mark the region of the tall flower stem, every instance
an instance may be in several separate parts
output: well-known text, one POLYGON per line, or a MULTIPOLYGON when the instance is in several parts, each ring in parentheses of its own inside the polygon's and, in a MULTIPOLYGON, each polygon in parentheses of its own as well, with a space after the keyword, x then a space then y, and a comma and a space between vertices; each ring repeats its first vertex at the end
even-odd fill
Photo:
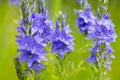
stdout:
POLYGON ((64 80, 64 61, 63 63, 64 59, 60 58, 60 56, 58 56, 58 60, 60 63, 60 68, 61 68, 59 72, 60 72, 60 74, 61 80, 64 80))
POLYGON ((105 15, 103 14, 108 13, 108 7, 107 9, 108 0, 99 0, 99 2, 98 11, 100 15, 99 14, 99 18, 102 18, 102 15, 105 15))
MULTIPOLYGON (((104 51, 102 50, 104 50, 106 46, 105 47, 104 43, 102 43, 98 46, 101 46, 99 47, 100 53, 100 55, 98 63, 99 67, 98 65, 98 76, 99 74, 98 80, 105 80, 106 75, 105 74, 106 69, 104 65, 105 65, 105 60, 103 58, 104 51)), ((107 12, 108 10, 107 6, 108 0, 99 0, 99 4, 98 11, 100 15, 99 14, 98 18, 102 19, 102 17, 105 13, 109 13, 107 12)))
POLYGON ((104 46, 104 43, 102 43, 99 46, 100 53, 99 53, 98 52, 96 53, 97 60, 96 63, 92 64, 95 65, 96 70, 97 69, 97 72, 94 70, 95 73, 97 74, 96 77, 94 78, 94 80, 105 80, 106 74, 105 74, 106 69, 104 65, 105 65, 105 60, 103 59, 103 55, 105 52, 104 52, 105 46, 104 46), (97 64, 96 64, 97 63, 97 64))
MULTIPOLYGON (((46 55, 46 50, 42 49, 45 48, 44 44, 47 44, 48 40, 49 41, 47 33, 51 33, 49 32, 51 29, 52 23, 49 19, 47 15, 47 13, 35 13, 36 7, 38 11, 38 8, 42 6, 41 5, 38 7, 35 5, 37 4, 36 0, 27 0, 23 1, 23 0, 21 2, 21 4, 22 20, 19 21, 20 26, 16 28, 18 29, 17 30, 19 34, 17 37, 17 40, 16 40, 19 46, 18 50, 16 51, 20 53, 19 56, 17 56, 14 62, 15 62, 16 71, 19 79, 22 80, 39 80, 39 75, 41 70, 39 69, 44 69, 45 67, 41 62, 41 60, 47 60, 46 55), (39 29, 40 31, 42 27, 43 32, 39 31, 39 29), (46 31, 48 27, 48 29, 50 30, 46 31), (41 21, 44 20, 43 22, 41 21), (44 33, 45 35, 42 34, 44 33), (42 37, 42 42, 41 40, 42 37)), ((43 10, 43 7, 42 8, 43 10)))
MULTIPOLYGON (((22 67, 21 62, 20 64, 19 59, 17 55, 14 59, 14 62, 16 70, 17 75, 19 80, 26 80, 27 79, 27 75, 23 72, 25 72, 22 67)), ((22 1, 20 6, 21 8, 22 15, 23 23, 25 24, 26 28, 27 29, 23 30, 25 34, 26 33, 27 34, 28 30, 27 32, 28 26, 28 22, 26 18, 28 17, 28 13, 26 7, 27 9, 27 5, 24 4, 26 3, 22 1)))
MULTIPOLYGON (((111 42, 115 42, 115 40, 117 37, 117 36, 114 29, 114 25, 112 21, 110 19, 107 6, 108 0, 99 0, 99 5, 97 14, 99 15, 97 17, 92 13, 90 9, 90 5, 89 4, 87 5, 85 10, 82 10, 76 11, 76 14, 78 14, 77 20, 76 22, 78 23, 76 23, 79 29, 80 29, 80 33, 84 33, 87 38, 88 39, 92 40, 94 42, 94 46, 88 50, 91 52, 91 53, 88 59, 87 60, 91 63, 89 64, 93 64, 93 71, 95 72, 95 76, 92 78, 95 80, 106 80, 106 79, 108 80, 107 74, 107 70, 110 70, 111 69, 110 65, 111 63, 111 59, 114 58, 113 53, 112 55, 113 50, 111 46, 110 45, 111 42)), ((77 1, 81 1, 83 0, 79 0, 77 1)))
POLYGON ((17 57, 15 57, 14 60, 15 67, 16 69, 16 73, 19 80, 24 80, 24 79, 21 69, 21 65, 17 57))
POLYGON ((102 58, 103 51, 102 50, 102 45, 101 47, 102 43, 100 46, 101 50, 100 48, 100 53, 99 66, 99 70, 98 68, 99 74, 99 79, 97 80, 104 80, 104 73, 103 68, 104 70, 104 66, 103 63, 104 65, 104 60, 102 58))
POLYGON ((58 16, 57 17, 55 30, 53 32, 51 37, 52 45, 51 50, 52 48, 52 52, 58 54, 56 56, 58 57, 56 57, 58 62, 57 66, 60 76, 61 80, 65 80, 65 76, 66 78, 65 73, 65 63, 64 65, 65 57, 69 54, 67 53, 71 52, 73 49, 74 51, 73 44, 74 37, 70 34, 71 30, 69 27, 69 25, 66 25, 65 21, 66 15, 64 14, 61 13, 63 12, 59 12, 58 16))
POLYGON ((38 13, 42 13, 44 10, 45 5, 45 1, 43 0, 37 0, 38 5, 36 6, 38 6, 37 11, 38 9, 38 13))

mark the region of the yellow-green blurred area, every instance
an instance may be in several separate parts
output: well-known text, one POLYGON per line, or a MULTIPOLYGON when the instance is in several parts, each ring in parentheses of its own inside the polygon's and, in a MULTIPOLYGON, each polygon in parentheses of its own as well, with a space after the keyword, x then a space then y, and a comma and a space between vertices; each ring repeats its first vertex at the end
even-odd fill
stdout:
MULTIPOLYGON (((8 1, 6 0, 0 0, 0 80, 18 80, 16 74, 13 59, 17 54, 17 48, 16 37, 17 33, 16 28, 18 25, 16 22, 19 18, 20 11, 18 6, 8 4, 8 1)), ((52 21, 55 21, 55 15, 59 12, 57 11, 62 11, 67 14, 67 24, 69 24, 71 28, 76 39, 75 40, 75 50, 79 50, 79 47, 85 46, 81 44, 81 39, 77 29, 78 29, 75 24, 76 16, 74 13, 74 9, 78 9, 80 8, 78 4, 77 5, 76 0, 46 0, 47 2, 46 6, 49 11, 50 18, 54 20, 52 21)), ((111 80, 120 80, 120 0, 109 0, 109 2, 108 6, 111 16, 111 18, 115 25, 115 29, 117 33, 118 37, 115 43, 112 43, 112 47, 115 50, 113 54, 117 57, 113 60, 112 66, 111 64, 112 70, 108 72, 110 73, 108 75, 110 76, 111 80)), ((88 69, 80 71, 77 77, 79 76, 79 79, 74 79, 77 80, 90 80, 89 76, 91 73, 89 63, 85 62, 85 63, 86 64, 82 65, 88 69)), ((98 4, 98 0, 89 0, 89 1, 92 6, 92 10, 95 11, 97 10, 98 4)), ((85 53, 79 56, 77 57, 87 58, 89 54, 90 53, 85 53), (85 57, 82 57, 83 56, 85 57)), ((80 55, 80 53, 82 52, 78 51, 80 55)), ((79 61, 78 59, 74 58, 75 59, 79 61)), ((48 80, 50 79, 46 79, 44 80, 48 80)), ((75 54, 76 56, 76 53, 75 54)))

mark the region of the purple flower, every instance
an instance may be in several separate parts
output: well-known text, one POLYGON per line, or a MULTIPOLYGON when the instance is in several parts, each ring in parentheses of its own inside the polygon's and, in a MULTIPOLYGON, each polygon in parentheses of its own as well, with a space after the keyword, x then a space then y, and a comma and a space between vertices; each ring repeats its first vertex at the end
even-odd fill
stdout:
POLYGON ((90 62, 90 64, 92 64, 97 61, 97 59, 95 53, 91 53, 88 59, 86 60, 90 62))
POLYGON ((40 44, 37 43, 34 38, 30 37, 31 36, 26 36, 24 37, 18 36, 17 39, 18 37, 17 41, 19 45, 19 49, 23 49, 29 51, 30 51, 34 54, 40 55, 41 58, 45 60, 47 59, 44 57, 46 55, 46 51, 42 49, 45 48, 40 44))
POLYGON ((112 53, 114 52, 114 51, 110 45, 106 45, 106 48, 107 52, 106 53, 102 55, 104 60, 105 58, 106 60, 107 56, 112 56, 108 58, 114 58, 112 53))
POLYGON ((77 19, 76 23, 80 30, 80 32, 85 32, 83 33, 87 34, 91 33, 94 28, 93 26, 95 25, 95 19, 96 19, 92 12, 91 13, 90 7, 91 6, 87 5, 85 10, 83 10, 75 11, 75 12, 78 16, 77 15, 77 19))
POLYGON ((49 60, 45 57, 46 55, 46 51, 42 49, 45 47, 41 46, 43 45, 37 44, 35 45, 34 46, 32 52, 32 53, 36 54, 41 58, 39 59, 45 60, 49 60))
POLYGON ((21 4, 21 1, 19 0, 9 0, 9 3, 12 4, 21 4))
POLYGON ((65 21, 62 21, 63 30, 61 32, 60 36, 60 40, 64 42, 64 43, 68 45, 68 49, 69 48, 72 50, 74 50, 73 45, 74 37, 71 35, 70 34, 71 30, 69 26, 65 24, 65 21))
POLYGON ((49 37, 52 31, 53 24, 48 17, 47 12, 48 11, 45 11, 39 14, 37 14, 33 13, 30 18, 29 20, 31 21, 32 25, 31 26, 32 34, 36 33, 37 31, 37 36, 36 34, 35 39, 37 39, 36 41, 39 43, 42 42, 48 42, 49 41, 49 37), (40 39, 38 39, 38 38, 39 38, 40 39))
POLYGON ((30 66, 30 69, 34 70, 39 74, 40 74, 40 70, 41 68, 44 69, 46 67, 44 65, 36 61, 30 66))
POLYGON ((26 34, 26 26, 24 20, 23 19, 18 21, 20 25, 18 28, 17 26, 17 30, 20 35, 25 36, 26 34))
POLYGON ((110 64, 112 64, 112 62, 111 61, 107 61, 105 65, 106 68, 110 70, 111 70, 110 64))
MULTIPOLYGON (((113 57, 114 59, 113 53, 112 55, 113 50, 111 46, 110 45, 111 42, 115 42, 115 40, 117 37, 117 36, 114 29, 114 25, 110 19, 109 20, 109 16, 108 14, 104 14, 102 17, 102 19, 99 19, 95 20, 95 25, 93 26, 94 28, 95 29, 91 32, 93 33, 87 34, 87 38, 93 40, 95 42, 95 46, 90 50, 92 54, 94 51, 94 53, 98 53, 100 55, 94 55, 99 58, 100 58, 101 53, 102 55, 102 59, 104 59, 106 63, 105 64, 104 66, 109 69, 110 69, 109 62, 113 57), (102 46, 102 50, 99 48, 102 46), (101 45, 105 45, 103 46, 101 45), (102 51, 102 53, 100 52, 102 51)), ((92 59, 90 55, 90 58, 88 58, 90 61, 90 63, 95 60, 93 57, 93 60, 90 59, 92 59)))
POLYGON ((39 75, 40 71, 40 68, 46 68, 39 62, 42 60, 49 60, 46 57, 46 51, 43 49, 45 46, 44 42, 45 43, 49 41, 49 37, 51 33, 52 29, 52 23, 49 19, 47 15, 47 11, 45 11, 41 13, 37 14, 39 13, 31 13, 32 10, 32 12, 35 11, 31 9, 35 8, 35 6, 36 1, 35 0, 31 3, 30 2, 31 1, 23 1, 23 4, 21 6, 23 19, 19 21, 20 26, 16 28, 18 29, 17 30, 19 34, 19 36, 17 36, 17 40, 16 40, 19 46, 18 51, 20 53, 19 58, 20 63, 25 62, 27 63, 28 69, 33 70, 35 70, 39 75), (31 5, 29 4, 33 4, 31 5))
POLYGON ((111 42, 115 42, 115 40, 117 36, 114 29, 114 25, 109 18, 107 14, 103 15, 103 16, 101 20, 96 20, 96 25, 94 26, 95 28, 93 32, 92 31, 92 35, 91 33, 88 37, 95 40, 97 38, 98 43, 107 43, 105 44, 109 43, 108 44, 111 42))
POLYGON ((90 6, 91 5, 86 5, 86 9, 84 10, 75 11, 75 12, 78 16, 77 15, 77 19, 76 23, 79 28, 81 33, 85 33, 87 39, 93 40, 94 44, 94 45, 90 50, 91 53, 88 59, 86 60, 89 61, 92 65, 92 63, 97 62, 99 67, 100 62, 99 62, 100 60, 99 59, 104 59, 104 63, 105 61, 104 66, 109 69, 110 69, 109 62, 112 59, 110 58, 114 58, 114 56, 112 54, 113 50, 110 45, 111 42, 115 42, 115 40, 117 37, 117 36, 114 29, 114 25, 110 19, 109 16, 109 14, 104 14, 101 19, 99 15, 97 19, 91 11, 90 6), (97 60, 98 59, 98 62, 97 60))
POLYGON ((17 27, 17 29, 18 33, 22 35, 23 36, 25 36, 26 32, 23 27, 17 27))
POLYGON ((34 70, 39 74, 40 74, 40 70, 41 68, 45 68, 46 67, 42 64, 40 62, 41 59, 39 55, 35 54, 33 54, 29 51, 23 50, 21 49, 17 50, 21 53, 19 57, 19 59, 20 63, 25 62, 27 62, 28 67, 32 70, 34 70))
POLYGON ((18 38, 17 36, 17 40, 19 47, 19 49, 24 49, 30 51, 32 51, 34 47, 37 43, 36 43, 35 39, 31 38, 33 37, 27 36, 23 37, 19 36, 18 38))
POLYGON ((68 25, 66 25, 64 20, 62 20, 62 27, 60 31, 60 24, 57 19, 56 24, 56 28, 52 33, 51 38, 50 36, 52 43, 52 48, 51 48, 53 53, 58 53, 62 59, 63 58, 64 58, 65 53, 67 53, 71 51, 72 49, 73 51, 73 43, 74 37, 71 35, 70 34, 71 31, 68 25))
POLYGON ((25 62, 27 62, 28 67, 30 67, 33 63, 35 61, 40 61, 40 59, 38 55, 37 54, 33 54, 29 51, 21 49, 17 50, 21 53, 19 57, 19 59, 20 63, 25 62))
POLYGON ((56 23, 56 27, 54 31, 53 29, 51 36, 50 37, 51 41, 55 41, 58 40, 61 32, 60 33, 60 29, 59 26, 60 28, 59 23, 57 19, 56 23))
POLYGON ((66 53, 70 52, 70 50, 65 43, 59 40, 55 41, 53 41, 52 44, 52 52, 54 53, 58 53, 62 59, 63 57, 64 59, 64 53, 66 53))

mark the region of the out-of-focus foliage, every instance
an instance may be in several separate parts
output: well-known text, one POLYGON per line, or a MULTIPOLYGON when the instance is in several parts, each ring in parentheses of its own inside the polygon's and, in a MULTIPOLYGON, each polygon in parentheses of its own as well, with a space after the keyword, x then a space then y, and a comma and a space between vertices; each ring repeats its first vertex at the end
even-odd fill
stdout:
MULTIPOLYGON (((69 24, 73 32, 72 33, 75 37, 75 51, 70 53, 64 61, 64 64, 62 65, 66 66, 65 71, 63 70, 65 73, 63 73, 64 76, 68 76, 67 79, 65 77, 63 80, 91 80, 92 72, 88 62, 85 61, 89 54, 90 53, 86 50, 91 46, 89 45, 90 41, 85 40, 83 36, 82 35, 78 33, 78 29, 75 24, 76 17, 74 13, 74 9, 78 9, 80 8, 78 4, 77 5, 76 0, 46 0, 47 2, 46 6, 50 13, 50 18, 55 22, 56 15, 60 9, 60 11, 62 11, 67 14, 67 24, 69 24), (69 73, 72 75, 70 76, 66 75, 66 73, 69 74, 69 73), (70 73, 71 72, 73 72, 74 70, 75 74, 70 73)), ((0 0, 0 80, 18 80, 16 74, 14 65, 13 58, 18 54, 16 50, 17 50, 16 36, 17 34, 16 28, 18 25, 17 21, 15 21, 20 19, 19 14, 20 16, 20 10, 18 6, 8 4, 7 0, 0 0)), ((120 54, 119 50, 120 46, 120 9, 119 10, 120 4, 120 0, 109 0, 109 2, 108 7, 111 14, 111 18, 115 25, 115 29, 118 35, 118 37, 115 43, 112 43, 113 48, 115 51, 114 53, 116 57, 116 59, 114 59, 112 65, 111 64, 112 70, 108 72, 110 73, 108 75, 110 76, 111 80, 120 80, 119 76, 120 76, 119 68, 120 66, 120 54)), ((44 80, 61 80, 63 79, 59 79, 60 77, 60 73, 59 75, 60 68, 56 68, 60 66, 59 64, 56 64, 60 62, 56 60, 55 55, 51 54, 50 53, 50 49, 48 52, 49 61, 44 63, 47 65, 46 70, 43 70, 41 75, 44 80)), ((95 11, 97 10, 98 2, 97 0, 89 0, 92 6, 92 10, 95 11)))

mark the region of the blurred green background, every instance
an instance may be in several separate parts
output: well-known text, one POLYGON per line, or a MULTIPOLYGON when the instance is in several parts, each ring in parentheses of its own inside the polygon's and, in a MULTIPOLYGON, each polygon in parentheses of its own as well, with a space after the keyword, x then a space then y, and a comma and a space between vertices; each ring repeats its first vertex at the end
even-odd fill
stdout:
MULTIPOLYGON (((19 17, 19 7, 18 7, 14 5, 9 5, 7 1, 8 0, 0 0, 0 80, 18 80, 16 74, 14 66, 13 59, 17 54, 16 50, 17 50, 16 36, 17 34, 16 28, 18 25, 15 20, 17 20, 19 17)), ((73 56, 73 60, 79 63, 80 61, 76 58, 84 59, 84 60, 88 57, 89 53, 89 52, 83 50, 87 50, 87 48, 85 46, 88 42, 84 40, 80 34, 78 33, 78 29, 75 24, 76 16, 74 13, 74 9, 78 9, 80 8, 78 4, 77 5, 76 0, 46 0, 47 2, 47 9, 49 10, 50 18, 54 21, 56 16, 55 16, 58 11, 62 11, 67 14, 67 25, 68 23, 73 31, 73 35, 74 35, 76 39, 75 40, 75 52, 71 53, 76 55, 73 56)), ((112 70, 108 72, 110 73, 108 75, 110 76, 111 80, 120 80, 120 36, 120 0, 109 0, 109 2, 108 7, 111 14, 111 18, 115 25, 115 27, 118 37, 115 43, 112 43, 113 49, 115 50, 114 54, 116 57, 116 59, 114 59, 112 65, 111 64, 112 70)), ((88 62, 86 62, 81 66, 83 66, 87 69, 85 70, 81 70, 76 76, 80 78, 75 78, 71 80, 91 80, 89 79, 91 72, 91 70, 88 62)), ((95 11, 96 11, 98 4, 98 0, 89 0, 89 1, 92 6, 92 10, 95 11)), ((50 79, 46 79, 44 80, 48 80, 50 79)), ((51 79, 49 80, 53 80, 55 79, 51 79)))

